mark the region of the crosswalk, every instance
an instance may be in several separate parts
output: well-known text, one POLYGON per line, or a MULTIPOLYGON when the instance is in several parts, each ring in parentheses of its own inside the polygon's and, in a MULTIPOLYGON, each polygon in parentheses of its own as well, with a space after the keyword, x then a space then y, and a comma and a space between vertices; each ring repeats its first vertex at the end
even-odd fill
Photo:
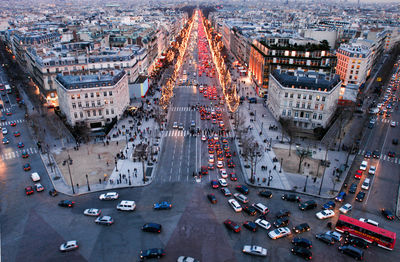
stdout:
MULTIPOLYGON (((388 161, 396 164, 400 164, 400 158, 396 157, 390 157, 387 155, 381 154, 379 159, 386 161, 388 161)), ((358 154, 364 156, 366 152, 366 150, 359 150, 358 154)))
MULTIPOLYGON (((170 110, 173 111, 195 111, 190 107, 171 107, 170 110)), ((220 110, 225 112, 227 110, 224 108, 220 108, 220 110)))
POLYGON ((3 108, 2 107, 1 112, 5 113, 3 112, 10 112, 10 108, 3 108))
POLYGON ((20 119, 18 120, 10 121, 6 121, 0 122, 0 126, 3 127, 1 126, 6 126, 11 125, 12 122, 21 123, 25 122, 25 121, 24 119, 20 119))
POLYGON ((192 88, 190 89, 196 88, 196 86, 190 85, 188 86, 175 86, 174 89, 177 88, 183 88, 181 89, 188 88, 192 88))
POLYGON ((0 161, 3 160, 7 160, 14 159, 22 156, 22 152, 26 152, 31 155, 33 154, 37 154, 39 149, 31 147, 29 148, 23 149, 10 152, 0 155, 0 161))
MULTIPOLYGON (((161 131, 161 136, 164 137, 180 137, 189 136, 191 135, 189 130, 163 130, 165 131, 161 131)), ((232 137, 232 133, 230 131, 228 134, 223 137, 228 137, 228 138, 232 137)), ((201 135, 197 135, 196 137, 201 138, 201 135)))
MULTIPOLYGON (((384 118, 386 119, 381 119, 379 120, 383 123, 391 123, 392 120, 388 119, 384 118)), ((395 121, 397 127, 399 124, 399 122, 397 121, 395 121)))

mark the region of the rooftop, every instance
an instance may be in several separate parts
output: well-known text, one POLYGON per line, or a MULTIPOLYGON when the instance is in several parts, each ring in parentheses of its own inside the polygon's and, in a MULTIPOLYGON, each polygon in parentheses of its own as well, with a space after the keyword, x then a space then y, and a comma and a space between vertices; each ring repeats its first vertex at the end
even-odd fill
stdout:
POLYGON ((56 80, 66 89, 75 89, 92 88, 104 86, 112 86, 116 84, 125 74, 125 72, 120 70, 115 70, 107 74, 83 75, 66 75, 58 74, 56 80))

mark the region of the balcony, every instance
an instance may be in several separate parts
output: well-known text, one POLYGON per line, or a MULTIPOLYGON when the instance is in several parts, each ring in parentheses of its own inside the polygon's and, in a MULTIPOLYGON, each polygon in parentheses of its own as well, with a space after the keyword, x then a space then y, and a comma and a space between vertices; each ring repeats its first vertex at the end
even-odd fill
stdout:
POLYGON ((98 104, 94 105, 96 106, 88 105, 90 106, 84 106, 80 107, 84 110, 87 110, 100 109, 105 107, 105 104, 96 105, 98 104))

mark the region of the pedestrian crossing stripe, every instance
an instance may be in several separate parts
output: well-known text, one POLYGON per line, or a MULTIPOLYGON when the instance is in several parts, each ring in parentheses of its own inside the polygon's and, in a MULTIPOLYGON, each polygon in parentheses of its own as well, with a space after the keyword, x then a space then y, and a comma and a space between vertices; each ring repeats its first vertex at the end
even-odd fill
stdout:
MULTIPOLYGON (((171 107, 170 110, 173 111, 195 111, 195 109, 193 109, 190 107, 171 107)), ((226 111, 226 109, 225 108, 221 108, 220 107, 221 111, 226 111)))
POLYGON ((27 152, 29 154, 34 154, 38 153, 38 152, 37 148, 34 148, 30 147, 32 148, 21 149, 19 150, 6 153, 5 153, 0 156, 0 160, 5 160, 14 159, 20 157, 22 154, 22 152, 27 152))
MULTIPOLYGON (((396 157, 397 158, 390 157, 387 155, 385 155, 381 154, 380 157, 381 160, 388 161, 396 164, 400 164, 400 159, 396 157)), ((364 156, 366 152, 365 150, 359 150, 358 153, 358 155, 360 155, 364 156)))
POLYGON ((4 108, 0 110, 2 111, 0 112, 10 112, 10 108, 4 108))
MULTIPOLYGON (((186 130, 165 130, 161 132, 161 136, 166 137, 176 137, 187 136, 191 136, 191 135, 190 131, 186 130)), ((233 137, 232 133, 229 132, 229 133, 223 136, 224 137, 233 137)), ((197 137, 201 138, 202 134, 198 135, 196 133, 196 137, 197 137)))
MULTIPOLYGON (((381 122, 384 123, 390 123, 393 121, 389 119, 384 118, 386 119, 381 119, 381 122)), ((395 125, 398 126, 399 124, 399 122, 395 122, 395 125)))
POLYGON ((18 119, 20 120, 8 121, 0 122, 0 126, 6 126, 11 125, 12 122, 14 122, 18 124, 18 123, 22 123, 26 121, 23 119, 18 119))
POLYGON ((173 88, 197 88, 194 86, 176 86, 173 88))

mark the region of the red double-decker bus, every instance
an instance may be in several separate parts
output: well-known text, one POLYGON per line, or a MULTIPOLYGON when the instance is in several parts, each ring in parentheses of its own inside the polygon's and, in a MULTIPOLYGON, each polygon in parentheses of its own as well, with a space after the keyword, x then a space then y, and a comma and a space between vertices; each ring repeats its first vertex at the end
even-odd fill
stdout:
POLYGON ((381 247, 389 250, 393 250, 396 240, 396 233, 384 229, 358 220, 344 215, 340 215, 335 227, 337 231, 361 238, 365 240, 370 243, 376 244, 381 247))

